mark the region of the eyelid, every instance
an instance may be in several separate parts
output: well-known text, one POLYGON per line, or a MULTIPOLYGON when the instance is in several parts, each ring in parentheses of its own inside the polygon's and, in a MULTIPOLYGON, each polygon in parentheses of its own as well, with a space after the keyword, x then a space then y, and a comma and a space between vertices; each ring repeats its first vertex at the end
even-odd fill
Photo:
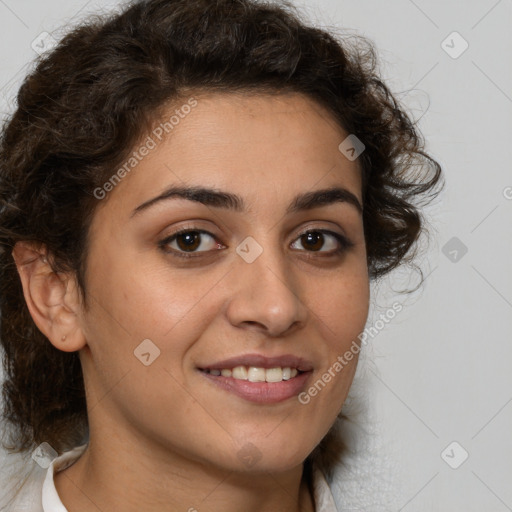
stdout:
POLYGON ((165 248, 181 234, 196 232, 202 235, 207 235, 216 241, 217 245, 225 245, 218 241, 216 236, 210 232, 204 229, 198 228, 194 226, 186 226, 178 229, 158 242, 158 246, 167 254, 171 254, 175 256, 187 258, 199 257, 216 251, 220 249, 188 252, 174 249, 167 250, 165 248))
POLYGON ((339 254, 349 249, 355 245, 350 239, 343 234, 337 232, 329 229, 324 228, 312 227, 306 228, 297 235, 294 241, 298 240, 303 236, 309 233, 320 233, 324 235, 329 235, 336 239, 339 245, 339 248, 334 250, 328 251, 306 251, 308 250, 299 251, 309 254, 307 255, 322 254, 326 256, 339 254))
MULTIPOLYGON (((221 249, 218 248, 204 251, 195 251, 189 252, 173 249, 169 250, 165 248, 181 234, 192 232, 196 232, 202 235, 207 235, 217 242, 217 245, 222 245, 224 249, 226 246, 220 242, 214 234, 204 229, 191 225, 187 225, 178 229, 166 237, 158 243, 159 248, 167 254, 183 258, 187 258, 204 257, 221 249)), ((352 241, 348 239, 345 235, 328 229, 314 226, 307 226, 300 231, 294 238, 292 243, 296 242, 303 236, 309 233, 319 233, 333 237, 338 243, 338 248, 330 251, 320 251, 296 250, 298 252, 304 253, 313 258, 317 255, 321 257, 337 256, 343 253, 355 245, 352 241)))

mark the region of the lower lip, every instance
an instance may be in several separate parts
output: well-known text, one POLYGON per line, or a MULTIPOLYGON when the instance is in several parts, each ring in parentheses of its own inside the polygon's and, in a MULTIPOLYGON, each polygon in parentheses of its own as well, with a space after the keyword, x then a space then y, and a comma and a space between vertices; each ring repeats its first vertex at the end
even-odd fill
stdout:
POLYGON ((271 404, 278 403, 298 395, 304 389, 311 372, 304 372, 291 379, 274 383, 262 382, 252 382, 245 380, 235 379, 231 377, 217 376, 201 371, 199 372, 208 379, 208 380, 221 388, 238 396, 248 401, 261 404, 271 404))

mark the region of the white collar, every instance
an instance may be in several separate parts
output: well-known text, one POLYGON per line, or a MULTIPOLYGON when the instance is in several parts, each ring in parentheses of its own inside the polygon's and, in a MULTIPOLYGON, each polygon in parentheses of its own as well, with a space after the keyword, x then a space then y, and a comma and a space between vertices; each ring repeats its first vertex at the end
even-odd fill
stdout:
MULTIPOLYGON (((54 484, 54 474, 65 469, 73 464, 81 455, 85 450, 87 443, 64 453, 60 456, 53 460, 47 470, 42 489, 42 512, 68 512, 59 497, 54 484)), ((318 468, 313 467, 313 484, 315 507, 316 512, 337 512, 336 506, 329 486, 323 474, 318 468)))

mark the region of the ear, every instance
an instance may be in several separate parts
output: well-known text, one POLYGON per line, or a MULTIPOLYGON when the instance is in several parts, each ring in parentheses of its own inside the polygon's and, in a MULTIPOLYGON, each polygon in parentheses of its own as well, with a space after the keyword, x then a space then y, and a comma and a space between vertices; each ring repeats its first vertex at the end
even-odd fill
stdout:
POLYGON ((22 284, 25 300, 30 313, 36 325, 55 347, 66 352, 78 351, 87 344, 80 325, 81 311, 81 303, 74 275, 54 272, 48 260, 44 248, 37 248, 29 242, 17 242, 12 252, 22 284))

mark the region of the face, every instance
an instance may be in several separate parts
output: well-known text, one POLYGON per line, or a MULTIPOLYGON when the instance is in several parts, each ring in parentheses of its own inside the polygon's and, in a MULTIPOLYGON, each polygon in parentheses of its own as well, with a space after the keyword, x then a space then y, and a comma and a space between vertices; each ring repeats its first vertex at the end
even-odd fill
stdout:
POLYGON ((81 311, 79 321, 86 344, 80 352, 88 396, 91 431, 101 424, 114 423, 117 433, 195 461, 235 471, 285 470, 299 465, 328 431, 340 410, 354 376, 357 357, 337 371, 332 366, 348 350, 364 327, 368 309, 368 278, 362 216, 357 204, 361 202, 361 177, 357 161, 349 161, 337 148, 347 135, 319 105, 301 95, 245 96, 213 94, 195 97, 198 103, 161 142, 153 135, 156 145, 97 206, 90 230, 86 278, 88 308, 81 311), (307 393, 317 382, 316 393, 307 393))

